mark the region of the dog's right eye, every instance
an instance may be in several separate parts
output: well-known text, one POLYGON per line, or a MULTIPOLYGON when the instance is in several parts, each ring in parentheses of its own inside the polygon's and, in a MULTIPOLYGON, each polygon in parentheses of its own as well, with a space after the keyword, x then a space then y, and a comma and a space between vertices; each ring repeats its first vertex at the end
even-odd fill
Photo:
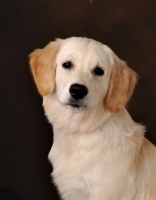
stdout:
POLYGON ((104 73, 104 72, 100 67, 96 67, 94 70, 94 74, 98 76, 102 76, 104 73))
POLYGON ((72 63, 69 61, 67 62, 66 62, 62 64, 63 68, 68 69, 70 69, 72 67, 72 63))

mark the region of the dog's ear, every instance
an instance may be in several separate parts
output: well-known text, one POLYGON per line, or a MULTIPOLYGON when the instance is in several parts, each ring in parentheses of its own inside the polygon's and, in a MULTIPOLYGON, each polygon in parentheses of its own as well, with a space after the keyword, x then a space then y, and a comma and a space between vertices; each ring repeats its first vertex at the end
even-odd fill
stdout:
POLYGON ((127 66, 125 62, 121 60, 117 57, 115 56, 114 62, 110 79, 109 89, 105 100, 105 105, 107 109, 111 112, 116 113, 124 106, 126 105, 132 94, 135 86, 137 82, 137 74, 127 66))
POLYGON ((54 91, 55 87, 55 79, 56 61, 56 57, 59 50, 60 44, 60 42, 59 41, 55 41, 50 43, 43 49, 38 49, 33 52, 29 55, 30 61, 31 70, 36 84, 39 92, 42 96, 45 96, 49 94, 54 91))

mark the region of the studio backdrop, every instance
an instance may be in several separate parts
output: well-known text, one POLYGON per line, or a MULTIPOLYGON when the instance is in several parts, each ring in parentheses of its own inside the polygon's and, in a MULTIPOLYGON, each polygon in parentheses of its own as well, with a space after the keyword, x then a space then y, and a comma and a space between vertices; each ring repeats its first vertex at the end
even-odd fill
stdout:
POLYGON ((101 42, 109 46, 121 59, 125 60, 130 67, 138 73, 139 77, 138 83, 132 98, 127 107, 130 113, 135 121, 143 124, 147 126, 146 137, 156 145, 156 52, 156 5, 155 0, 125 0, 95 0, 91 1, 87 0, 22 0, 11 1, 1 0, 0 15, 1 32, 0 45, 1 49, 0 58, 0 140, 0 191, 1 198, 9 200, 57 200, 59 197, 50 177, 52 168, 48 161, 47 156, 53 141, 52 128, 45 118, 42 106, 42 98, 38 93, 31 74, 28 62, 28 56, 34 49, 43 47, 56 38, 67 38, 73 36, 80 36, 92 38, 101 42), (10 192, 12 195, 12 199, 8 196, 10 192))

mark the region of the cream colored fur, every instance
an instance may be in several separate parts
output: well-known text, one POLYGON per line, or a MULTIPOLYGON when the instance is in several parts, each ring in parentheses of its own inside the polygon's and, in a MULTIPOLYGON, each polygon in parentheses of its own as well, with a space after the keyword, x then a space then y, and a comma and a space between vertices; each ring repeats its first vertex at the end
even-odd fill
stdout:
POLYGON ((137 80, 137 74, 126 66, 125 62, 121 61, 113 52, 109 47, 93 40, 85 38, 78 38, 75 37, 63 40, 60 39, 52 42, 43 49, 37 50, 30 55, 30 63, 33 75, 37 86, 40 93, 43 97, 43 104, 45 112, 49 122, 53 124, 54 134, 54 142, 49 155, 49 159, 53 166, 53 171, 52 176, 54 181, 63 200, 156 200, 156 147, 144 138, 144 127, 134 122, 126 110, 125 106, 131 96, 137 80), (81 100, 79 108, 74 108, 69 105, 70 96, 69 87, 75 83, 82 84, 86 86, 89 92, 85 98, 81 100), (104 75, 98 76, 94 74, 94 70, 97 65, 104 70, 104 75), (68 61, 72 62, 73 65, 71 69, 62 68, 62 64, 68 61))

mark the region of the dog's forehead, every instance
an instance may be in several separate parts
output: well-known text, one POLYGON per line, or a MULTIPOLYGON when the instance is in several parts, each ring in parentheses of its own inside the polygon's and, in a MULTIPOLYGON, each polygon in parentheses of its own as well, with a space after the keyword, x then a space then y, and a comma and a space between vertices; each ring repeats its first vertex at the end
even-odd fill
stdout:
POLYGON ((111 64, 112 63, 111 60, 113 56, 112 53, 111 49, 105 45, 92 39, 75 37, 74 38, 70 38, 63 40, 61 46, 58 57, 64 59, 73 58, 77 59, 81 58, 80 59, 84 58, 93 59, 100 62, 106 62, 111 64))

